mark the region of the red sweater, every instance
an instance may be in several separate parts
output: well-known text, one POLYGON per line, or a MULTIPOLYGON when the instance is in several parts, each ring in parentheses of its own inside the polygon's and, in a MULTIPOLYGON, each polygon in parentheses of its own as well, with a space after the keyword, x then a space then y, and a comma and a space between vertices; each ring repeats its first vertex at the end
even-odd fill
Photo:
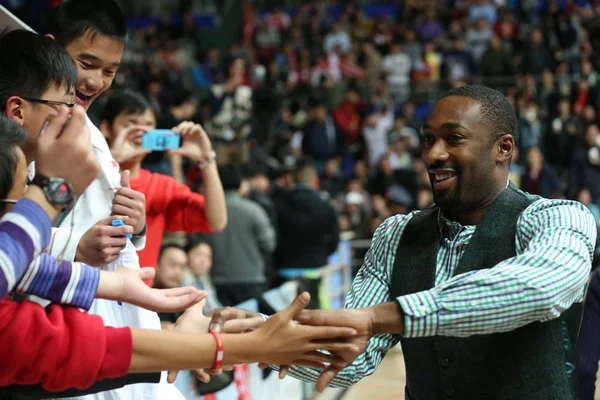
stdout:
POLYGON ((101 317, 81 312, 73 307, 64 307, 54 304, 44 309, 38 304, 27 301, 16 303, 7 298, 0 302, 0 364, 0 387, 16 384, 21 385, 41 384, 45 390, 55 392, 71 388, 84 389, 89 387, 97 380, 122 377, 128 372, 132 356, 132 337, 130 328, 118 328, 104 327, 101 317))
POLYGON ((138 252, 141 267, 156 267, 160 250, 163 235, 165 231, 174 232, 183 231, 187 233, 204 232, 211 232, 211 227, 205 215, 205 200, 203 196, 191 191, 188 186, 180 183, 170 176, 154 173, 147 170, 141 169, 138 177, 131 179, 131 188, 144 194, 146 201, 146 218, 147 232, 145 248, 138 252))

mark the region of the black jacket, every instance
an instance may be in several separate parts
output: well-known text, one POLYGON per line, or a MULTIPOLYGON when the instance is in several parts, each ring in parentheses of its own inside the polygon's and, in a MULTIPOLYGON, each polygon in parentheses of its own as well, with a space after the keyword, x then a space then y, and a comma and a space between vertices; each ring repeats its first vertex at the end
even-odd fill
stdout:
POLYGON ((340 230, 338 216, 334 208, 309 187, 299 185, 286 196, 284 200, 277 202, 278 228, 278 243, 276 253, 276 268, 314 268, 326 265, 329 257, 337 248, 339 242, 340 230))

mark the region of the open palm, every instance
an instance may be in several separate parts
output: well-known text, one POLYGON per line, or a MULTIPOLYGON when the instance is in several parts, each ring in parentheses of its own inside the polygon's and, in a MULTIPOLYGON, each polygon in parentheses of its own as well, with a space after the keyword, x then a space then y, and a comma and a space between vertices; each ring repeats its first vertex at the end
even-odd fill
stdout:
POLYGON ((143 282, 154 277, 155 272, 154 268, 142 268, 137 270, 126 268, 120 268, 115 272, 121 276, 123 297, 119 300, 157 312, 176 312, 184 310, 199 302, 207 296, 206 291, 200 291, 193 287, 181 287, 169 289, 159 289, 151 288, 143 282))

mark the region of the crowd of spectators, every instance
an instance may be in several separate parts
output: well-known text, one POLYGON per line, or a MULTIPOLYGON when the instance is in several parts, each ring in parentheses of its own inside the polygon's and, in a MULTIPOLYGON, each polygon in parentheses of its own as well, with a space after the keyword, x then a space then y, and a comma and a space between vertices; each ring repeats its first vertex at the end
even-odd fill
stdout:
MULTIPOLYGON (((598 58, 593 55, 599 48, 600 7, 590 1, 517 2, 484 0, 462 1, 406 1, 393 3, 396 14, 368 16, 365 7, 349 2, 337 2, 333 8, 325 2, 300 2, 296 9, 275 8, 255 13, 250 46, 236 43, 226 52, 202 47, 204 32, 195 27, 192 12, 185 14, 182 25, 171 24, 168 19, 134 32, 115 85, 132 85, 145 93, 164 114, 161 128, 173 126, 173 121, 193 117, 203 124, 218 149, 219 162, 253 165, 251 175, 263 174, 272 181, 278 176, 274 163, 289 167, 298 157, 307 156, 314 161, 320 177, 320 189, 339 211, 342 232, 351 232, 355 238, 369 238, 377 225, 389 214, 429 206, 432 202, 427 175, 419 156, 419 130, 429 106, 445 89, 467 83, 480 83, 502 90, 514 105, 519 118, 521 136, 514 162, 513 181, 527 191, 551 198, 566 197, 585 202, 600 221, 600 159, 598 58)), ((171 171, 158 153, 145 163, 159 166, 183 181, 185 171, 171 171)))
MULTIPOLYGON (((273 186, 293 187, 293 177, 287 175, 303 157, 312 159, 318 173, 317 192, 338 211, 340 232, 350 238, 369 239, 377 226, 389 215, 428 207, 433 203, 426 169, 420 158, 420 128, 432 103, 447 89, 469 83, 481 83, 504 92, 518 113, 520 137, 510 179, 524 190, 547 197, 576 199, 587 205, 600 223, 600 86, 599 77, 600 59, 594 55, 600 48, 600 7, 595 1, 573 0, 521 1, 500 0, 386 1, 383 8, 374 8, 355 1, 299 1, 296 7, 244 8, 254 22, 227 51, 204 45, 210 30, 201 30, 191 9, 176 19, 163 15, 159 22, 132 31, 123 63, 112 87, 132 87, 145 94, 159 112, 158 128, 171 128, 178 122, 193 119, 203 124, 213 143, 219 164, 235 164, 245 173, 241 191, 263 206, 277 231, 277 207, 273 206, 273 186)), ((144 162, 144 168, 171 175, 195 188, 200 182, 197 168, 172 161, 162 153, 153 153, 144 162)), ((102 100, 93 105, 90 116, 99 122, 102 100)))
MULTIPOLYGON (((206 309, 237 305, 249 298, 257 298, 269 288, 326 264, 342 238, 369 241, 377 227, 389 216, 431 207, 433 201, 427 169, 420 157, 421 139, 419 132, 433 103, 445 90, 467 84, 480 83, 503 92, 516 109, 520 134, 511 169, 511 181, 526 192, 549 198, 575 199, 589 208, 600 228, 600 75, 600 57, 600 5, 593 1, 429 0, 387 1, 384 14, 355 1, 300 1, 294 9, 245 7, 245 18, 254 22, 243 29, 241 38, 227 50, 204 45, 208 31, 198 29, 193 11, 185 11, 180 25, 164 15, 158 23, 133 30, 111 91, 93 105, 88 114, 101 129, 110 110, 105 100, 122 88, 142 93, 154 111, 157 128, 170 129, 190 119, 203 125, 215 149, 229 221, 220 233, 185 235, 182 247, 177 235, 168 237, 157 259, 156 288, 171 288, 185 284, 210 291, 206 309)), ((170 176, 201 193, 205 188, 199 163, 155 151, 143 160, 143 168, 170 176)), ((175 323, 180 314, 162 314, 163 326, 175 323)))

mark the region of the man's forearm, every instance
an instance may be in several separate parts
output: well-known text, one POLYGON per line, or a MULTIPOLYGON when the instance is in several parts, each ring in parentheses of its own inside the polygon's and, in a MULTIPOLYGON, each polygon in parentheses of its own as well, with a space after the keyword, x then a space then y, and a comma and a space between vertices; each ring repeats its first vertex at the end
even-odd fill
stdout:
POLYGON ((219 176, 217 167, 215 162, 210 162, 202 172, 205 201, 205 214, 213 232, 221 231, 227 225, 227 212, 222 184, 219 176))

